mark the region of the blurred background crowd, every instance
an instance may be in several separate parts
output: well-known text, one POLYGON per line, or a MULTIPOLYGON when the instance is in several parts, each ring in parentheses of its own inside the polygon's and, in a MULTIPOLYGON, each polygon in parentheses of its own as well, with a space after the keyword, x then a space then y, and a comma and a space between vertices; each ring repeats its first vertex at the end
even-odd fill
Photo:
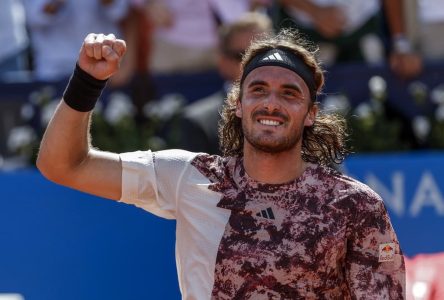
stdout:
POLYGON ((13 168, 32 163, 40 137, 73 69, 80 45, 88 32, 113 33, 127 41, 128 50, 119 72, 111 78, 96 111, 93 131, 97 146, 118 152, 136 148, 154 148, 177 147, 218 154, 217 133, 218 112, 230 83, 237 79, 240 60, 250 40, 259 34, 289 27, 295 28, 319 46, 319 58, 327 71, 327 85, 320 99, 325 109, 346 115, 349 120, 352 148, 357 152, 444 149, 444 86, 441 81, 444 45, 439 37, 444 30, 444 7, 439 0, 193 0, 3 0, 0 5, 0 94, 1 119, 0 130, 0 168, 13 168))
MULTIPOLYGON (((119 152, 150 148, 155 150, 174 147, 219 154, 217 135, 220 108, 232 82, 237 79, 242 55, 252 39, 261 34, 274 32, 287 27, 295 28, 319 47, 318 55, 326 71, 326 87, 319 99, 324 110, 345 115, 349 122, 351 147, 356 153, 444 149, 444 6, 441 0, 78 0, 1 0, 0 5, 0 114, 0 169, 8 170, 32 166, 41 136, 62 94, 76 61, 81 43, 88 33, 113 33, 127 42, 128 50, 118 73, 110 79, 95 112, 92 130, 93 144, 101 149, 119 152)), ((423 294, 423 299, 436 299, 417 286, 415 293, 423 294)), ((412 267, 409 276, 410 284, 414 283, 416 274, 412 267)), ((409 260, 411 267, 416 262, 409 260)))

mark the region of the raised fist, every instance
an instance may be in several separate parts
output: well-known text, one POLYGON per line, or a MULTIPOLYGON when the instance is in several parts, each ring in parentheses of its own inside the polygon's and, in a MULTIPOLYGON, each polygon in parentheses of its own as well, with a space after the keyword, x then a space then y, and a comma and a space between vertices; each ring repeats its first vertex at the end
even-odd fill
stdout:
POLYGON ((126 44, 124 40, 118 39, 112 34, 107 34, 109 35, 89 33, 85 39, 80 51, 78 62, 81 69, 97 79, 103 80, 108 78, 118 71, 120 63, 124 54, 126 51, 126 44))

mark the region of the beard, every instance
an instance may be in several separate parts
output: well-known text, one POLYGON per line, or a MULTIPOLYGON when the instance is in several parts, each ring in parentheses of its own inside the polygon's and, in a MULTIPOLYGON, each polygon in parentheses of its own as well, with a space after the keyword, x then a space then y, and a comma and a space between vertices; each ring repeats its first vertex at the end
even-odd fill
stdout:
POLYGON ((303 129, 303 124, 301 129, 293 130, 290 135, 284 136, 275 136, 271 130, 269 131, 254 132, 249 128, 245 122, 242 122, 244 137, 249 144, 255 149, 265 153, 274 154, 284 152, 291 150, 301 141, 303 129))

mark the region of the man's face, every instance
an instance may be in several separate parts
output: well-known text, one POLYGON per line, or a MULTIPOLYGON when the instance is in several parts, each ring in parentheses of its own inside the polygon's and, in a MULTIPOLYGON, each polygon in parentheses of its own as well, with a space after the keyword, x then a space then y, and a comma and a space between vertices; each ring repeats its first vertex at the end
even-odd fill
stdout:
POLYGON ((255 149, 269 153, 277 153, 300 148, 304 126, 312 126, 317 112, 317 107, 309 104, 311 103, 309 90, 302 78, 292 71, 285 68, 274 66, 264 66, 255 69, 248 74, 243 83, 242 90, 242 100, 237 102, 236 116, 242 119, 242 127, 246 142, 255 149))

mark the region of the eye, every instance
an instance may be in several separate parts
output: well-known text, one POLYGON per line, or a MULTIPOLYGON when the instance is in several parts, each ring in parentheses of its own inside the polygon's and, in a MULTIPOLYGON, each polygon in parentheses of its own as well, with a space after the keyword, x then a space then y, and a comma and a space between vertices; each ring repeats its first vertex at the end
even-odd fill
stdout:
POLYGON ((295 96, 296 94, 294 91, 290 90, 285 90, 284 93, 284 95, 291 96, 295 96))
POLYGON ((285 98, 292 99, 303 99, 303 95, 298 91, 293 89, 285 89, 282 93, 282 94, 285 98))
POLYGON ((254 94, 264 94, 266 92, 264 87, 262 86, 256 86, 252 88, 251 91, 254 94))
POLYGON ((283 91, 283 95, 287 97, 297 97, 298 95, 298 93, 296 91, 287 89, 283 91))

